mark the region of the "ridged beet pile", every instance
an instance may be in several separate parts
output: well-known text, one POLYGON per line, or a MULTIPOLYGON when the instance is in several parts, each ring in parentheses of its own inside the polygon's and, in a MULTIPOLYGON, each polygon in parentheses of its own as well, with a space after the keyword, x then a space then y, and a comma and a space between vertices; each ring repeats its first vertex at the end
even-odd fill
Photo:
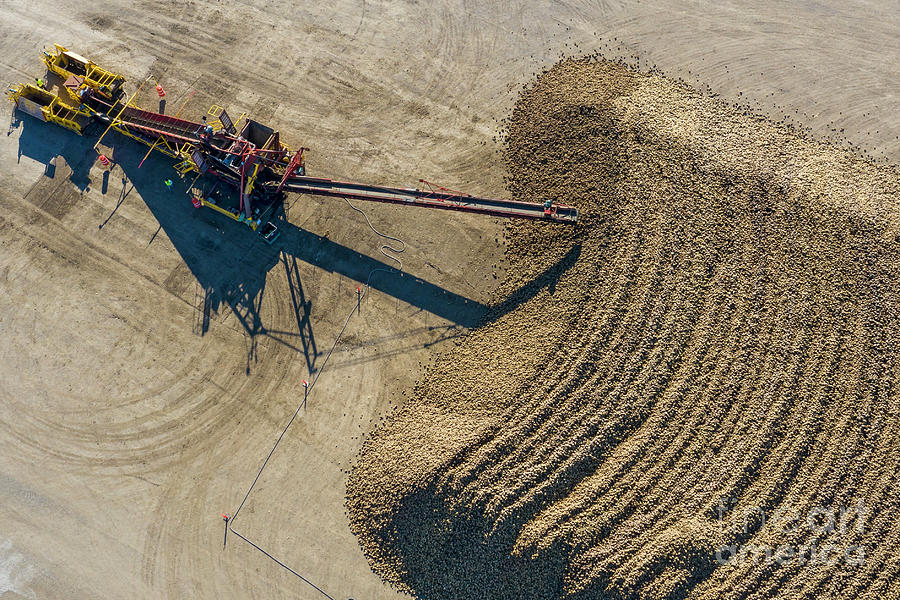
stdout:
POLYGON ((574 231, 528 223, 510 225, 508 255, 511 276, 497 295, 504 309, 435 362, 407 403, 367 441, 349 480, 347 503, 351 524, 375 570, 390 582, 422 598, 603 598, 900 597, 900 396, 898 392, 898 288, 900 284, 900 178, 893 167, 879 167, 656 75, 640 74, 613 62, 565 61, 541 76, 522 96, 509 121, 507 157, 510 191, 518 200, 551 197, 580 207, 583 222, 574 231))

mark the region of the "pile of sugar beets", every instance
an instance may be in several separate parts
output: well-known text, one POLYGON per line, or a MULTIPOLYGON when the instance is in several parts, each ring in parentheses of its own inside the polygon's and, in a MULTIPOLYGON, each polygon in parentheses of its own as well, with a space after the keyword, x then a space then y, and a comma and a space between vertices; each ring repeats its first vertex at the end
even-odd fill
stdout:
POLYGON ((508 186, 517 199, 554 198, 579 207, 583 221, 575 230, 512 222, 508 232, 509 277, 497 292, 498 310, 431 366, 410 398, 365 444, 349 479, 346 503, 351 525, 374 569, 396 587, 422 598, 749 598, 759 594, 809 598, 898 597, 900 414, 897 385, 900 178, 895 167, 879 166, 657 75, 596 59, 563 61, 525 89, 506 126, 508 186))

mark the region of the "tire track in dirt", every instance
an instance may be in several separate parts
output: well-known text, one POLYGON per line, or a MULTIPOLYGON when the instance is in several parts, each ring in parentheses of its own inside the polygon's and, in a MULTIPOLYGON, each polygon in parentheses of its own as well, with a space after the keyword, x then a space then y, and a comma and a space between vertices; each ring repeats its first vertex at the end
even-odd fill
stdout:
POLYGON ((561 62, 524 91, 509 123, 507 156, 512 194, 519 198, 554 197, 580 206, 586 223, 576 231, 510 225, 510 276, 499 297, 529 281, 576 243, 582 247, 576 262, 549 288, 511 313, 473 332, 432 366, 409 402, 367 441, 349 480, 347 502, 351 523, 374 569, 399 588, 425 598, 752 598, 786 594, 799 598, 896 595, 898 560, 893 555, 900 505, 890 491, 897 481, 897 299, 900 177, 895 167, 874 164, 665 79, 610 62, 585 60, 561 62), (864 562, 826 561, 716 560, 722 548, 820 547, 863 548, 864 562), (784 530, 764 518, 784 512, 857 507, 844 531, 810 525, 784 530))
MULTIPOLYGON (((4 389, 5 400, 16 409, 17 421, 0 425, 17 443, 16 451, 35 460, 53 458, 73 468, 98 471, 101 458, 103 472, 145 475, 164 470, 190 453, 214 446, 231 432, 233 420, 246 407, 238 403, 222 403, 221 390, 230 389, 233 396, 240 396, 244 386, 254 385, 242 375, 234 379, 234 387, 226 388, 216 382, 224 377, 217 365, 227 360, 222 352, 216 350, 215 335, 197 341, 197 354, 205 356, 202 361, 173 362, 173 370, 162 366, 166 376, 148 382, 136 380, 127 363, 121 379, 133 381, 137 393, 122 393, 112 407, 100 416, 92 406, 91 397, 64 391, 43 402, 36 402, 26 394, 13 394, 4 389), (57 399, 66 399, 62 407, 57 399)), ((40 280, 53 278, 75 263, 102 275, 95 280, 79 282, 79 286, 90 299, 77 301, 84 307, 103 306, 111 293, 103 282, 126 278, 134 291, 159 285, 75 233, 68 231, 52 216, 39 212, 45 219, 44 227, 56 230, 57 235, 49 237, 45 244, 33 239, 21 224, 13 225, 21 232, 16 253, 32 264, 39 265, 39 279, 28 286, 33 291, 40 290, 40 280)), ((128 314, 131 329, 140 333, 141 344, 165 346, 164 336, 157 340, 152 332, 160 327, 152 309, 128 314)), ((23 377, 17 386, 28 385, 33 377, 23 377)), ((12 312, 25 311, 23 307, 13 304, 12 312)), ((109 352, 105 348, 96 350, 97 357, 109 352)), ((95 310, 87 308, 88 319, 95 315, 95 310)))

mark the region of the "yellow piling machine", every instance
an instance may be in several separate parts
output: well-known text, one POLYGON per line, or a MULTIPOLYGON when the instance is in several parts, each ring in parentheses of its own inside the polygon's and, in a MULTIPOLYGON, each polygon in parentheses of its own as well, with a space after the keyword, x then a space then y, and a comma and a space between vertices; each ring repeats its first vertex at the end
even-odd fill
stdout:
MULTIPOLYGON (((575 224, 578 216, 576 208, 548 200, 537 203, 477 197, 431 184, 421 179, 427 189, 390 187, 312 177, 306 174, 304 148, 294 150, 281 143, 279 132, 243 115, 234 123, 223 107, 213 106, 201 123, 142 109, 134 103, 134 96, 123 101, 123 76, 101 68, 91 61, 56 44, 52 50, 44 52, 44 60, 49 70, 64 80, 58 88, 67 99, 32 85, 21 85, 10 89, 9 96, 19 109, 42 120, 55 123, 82 134, 89 122, 96 121, 150 147, 148 154, 155 150, 177 160, 174 169, 183 176, 190 172, 213 178, 216 182, 210 192, 192 199, 195 207, 207 206, 256 230, 266 216, 290 192, 484 214, 501 217, 533 219, 560 224, 575 224), (220 182, 232 193, 212 195, 220 182)), ((278 234, 268 222, 260 234, 270 243, 278 234)), ((157 90, 161 98, 164 93, 157 82, 157 90)))

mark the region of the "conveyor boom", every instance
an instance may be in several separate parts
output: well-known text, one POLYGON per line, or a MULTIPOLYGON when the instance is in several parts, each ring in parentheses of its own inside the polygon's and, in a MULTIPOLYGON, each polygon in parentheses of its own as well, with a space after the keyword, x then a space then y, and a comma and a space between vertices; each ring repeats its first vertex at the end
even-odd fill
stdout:
POLYGON ((577 209, 568 205, 551 204, 548 210, 543 204, 475 197, 453 192, 425 190, 413 188, 398 188, 348 182, 304 176, 296 176, 287 179, 283 187, 285 191, 360 200, 478 213, 502 217, 511 217, 550 221, 564 223, 575 223, 577 219, 577 209))

